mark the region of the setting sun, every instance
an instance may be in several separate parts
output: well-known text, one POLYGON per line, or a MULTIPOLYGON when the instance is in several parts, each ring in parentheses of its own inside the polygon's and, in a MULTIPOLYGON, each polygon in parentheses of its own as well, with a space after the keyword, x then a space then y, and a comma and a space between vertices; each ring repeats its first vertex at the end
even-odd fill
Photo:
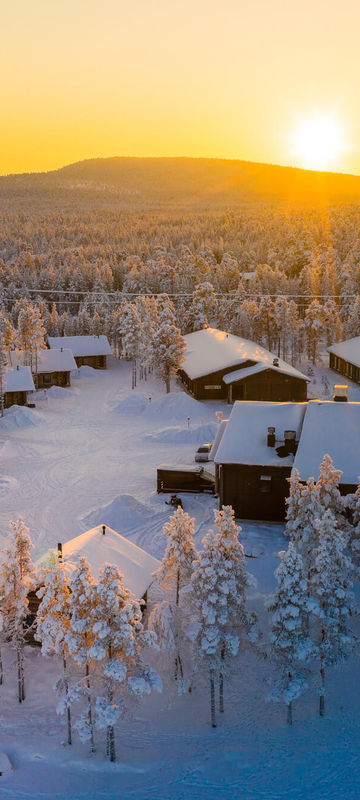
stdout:
POLYGON ((341 169, 340 157, 345 148, 345 139, 343 127, 334 117, 318 114, 310 117, 300 122, 292 137, 294 154, 300 167, 317 170, 337 169, 341 169))

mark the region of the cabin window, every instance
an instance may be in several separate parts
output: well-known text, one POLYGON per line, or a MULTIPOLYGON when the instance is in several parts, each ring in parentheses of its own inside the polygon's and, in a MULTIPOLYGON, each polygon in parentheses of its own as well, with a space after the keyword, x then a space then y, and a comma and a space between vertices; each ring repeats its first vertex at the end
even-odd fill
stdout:
POLYGON ((51 375, 49 374, 44 374, 43 377, 43 383, 46 384, 50 384, 51 382, 51 375))
POLYGON ((205 385, 204 388, 206 390, 221 390, 221 385, 217 385, 213 384, 215 385, 205 385))
POLYGON ((260 475, 260 492, 264 493, 268 493, 271 492, 271 476, 265 475, 260 475))

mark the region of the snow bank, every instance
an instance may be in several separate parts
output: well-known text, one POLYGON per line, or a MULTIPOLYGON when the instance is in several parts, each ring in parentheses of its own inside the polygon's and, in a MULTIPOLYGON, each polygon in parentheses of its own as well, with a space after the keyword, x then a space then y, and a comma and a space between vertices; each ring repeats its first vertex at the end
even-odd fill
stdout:
POLYGON ((52 398, 56 399, 60 398, 62 399, 67 397, 71 397, 73 396, 73 392, 69 389, 62 387, 57 386, 53 386, 46 390, 46 396, 52 398))
POLYGON ((203 404, 196 400, 185 392, 174 392, 165 395, 155 400, 148 404, 147 412, 147 417, 154 419, 170 419, 179 420, 188 418, 195 419, 203 418, 213 413, 203 404))
POLYGON ((75 371, 74 373, 74 377, 80 377, 82 378, 87 377, 93 377, 100 374, 102 372, 98 370, 97 370, 90 366, 86 365, 83 365, 77 369, 77 375, 75 371))
POLYGON ((217 433, 219 427, 217 423, 209 423, 207 424, 202 424, 195 427, 171 427, 163 429, 153 434, 147 434, 144 439, 162 443, 175 443, 179 444, 184 443, 190 443, 199 444, 207 442, 213 442, 217 433))
POLYGON ((125 494, 117 497, 110 504, 95 510, 86 516, 82 521, 93 527, 103 523, 114 529, 118 532, 122 532, 141 525, 153 516, 153 511, 130 495, 125 494))
POLYGON ((131 414, 136 414, 141 413, 145 410, 147 403, 145 399, 142 395, 133 394, 129 394, 119 403, 112 410, 118 413, 131 414))
POLYGON ((0 421, 0 429, 12 430, 17 428, 21 429, 37 425, 43 422, 43 417, 37 412, 24 406, 13 405, 5 411, 4 417, 0 421))
POLYGON ((0 752, 0 776, 5 776, 13 772, 12 767, 10 761, 8 757, 4 752, 0 752))

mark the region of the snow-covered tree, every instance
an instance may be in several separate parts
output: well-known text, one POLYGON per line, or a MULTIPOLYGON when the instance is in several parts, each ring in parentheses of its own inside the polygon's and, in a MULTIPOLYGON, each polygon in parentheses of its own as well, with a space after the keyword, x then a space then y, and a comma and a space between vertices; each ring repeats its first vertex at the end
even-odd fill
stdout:
POLYGON ((132 388, 136 387, 136 363, 140 353, 141 335, 141 320, 135 303, 124 303, 123 312, 121 321, 122 347, 122 357, 133 361, 132 380, 132 388))
POLYGON ((35 637, 41 644, 42 654, 47 655, 54 653, 62 658, 62 677, 57 683, 57 691, 62 697, 62 701, 59 706, 60 710, 66 709, 67 717, 67 736, 68 744, 72 744, 71 712, 69 697, 68 660, 68 646, 66 640, 66 635, 70 628, 70 592, 64 566, 54 554, 47 565, 43 568, 40 578, 41 586, 37 593, 41 601, 37 612, 35 637))
POLYGON ((316 519, 321 515, 321 506, 318 493, 317 484, 311 476, 304 484, 300 481, 299 471, 295 467, 289 480, 290 486, 290 494, 287 500, 287 513, 286 520, 285 535, 290 537, 296 546, 297 550, 303 557, 305 565, 307 565, 313 549, 317 542, 317 530, 315 524, 316 519))
POLYGON ((245 562, 244 550, 238 539, 239 528, 235 524, 233 508, 226 506, 219 511, 214 511, 217 531, 209 530, 203 541, 203 549, 199 555, 192 578, 192 589, 191 602, 197 618, 196 633, 194 639, 194 657, 198 669, 209 670, 210 685, 211 725, 216 728, 215 711, 215 679, 218 675, 220 682, 220 710, 223 711, 223 677, 230 661, 238 652, 241 645, 254 636, 255 616, 246 610, 246 591, 250 581, 244 568, 245 562))
POLYGON ((23 656, 26 632, 25 625, 28 609, 28 593, 34 587, 35 579, 35 569, 31 559, 30 551, 32 546, 29 530, 24 523, 21 516, 17 522, 10 522, 12 532, 7 545, 4 550, 4 557, 0 567, 0 602, 2 621, 2 639, 10 643, 15 650, 17 662, 18 690, 18 698, 21 703, 25 698, 24 667, 24 660, 23 656))
POLYGON ((317 494, 320 505, 323 510, 330 509, 337 519, 342 518, 344 509, 343 501, 339 489, 339 483, 342 475, 342 471, 335 468, 330 454, 325 454, 321 462, 319 476, 316 483, 317 494))
POLYGON ((214 287, 210 282, 205 282, 197 285, 194 290, 191 303, 186 316, 185 326, 187 331, 196 331, 208 327, 209 323, 215 311, 217 304, 214 287))
POLYGON ((85 557, 80 557, 79 566, 73 573, 69 582, 70 594, 69 606, 70 610, 70 625, 65 635, 65 642, 70 654, 76 663, 85 667, 85 692, 87 700, 87 709, 78 722, 77 728, 82 741, 90 740, 91 753, 95 751, 94 732, 94 722, 90 679, 91 675, 92 651, 94 644, 94 636, 91 626, 91 617, 93 613, 95 602, 95 586, 91 573, 90 566, 85 557))
POLYGON ((174 311, 169 305, 163 303, 159 311, 157 322, 154 332, 152 355, 151 359, 154 370, 160 379, 164 381, 166 388, 166 393, 170 392, 170 384, 171 376, 179 369, 184 358, 184 354, 186 350, 186 345, 179 328, 177 328, 174 322, 174 311))
POLYGON ((272 699, 282 699, 287 704, 287 723, 292 724, 292 704, 301 694, 306 685, 305 665, 311 657, 313 650, 312 643, 308 633, 308 626, 307 622, 310 605, 307 589, 308 583, 302 556, 297 552, 295 542, 291 539, 287 550, 281 554, 281 561, 274 574, 278 583, 276 593, 268 600, 267 607, 272 615, 272 621, 270 639, 270 654, 275 663, 277 672, 274 690, 272 694, 272 699))
POLYGON ((100 578, 95 588, 93 610, 89 621, 93 644, 88 652, 92 659, 102 663, 105 694, 97 696, 96 707, 98 727, 107 729, 107 754, 112 762, 116 760, 114 725, 119 716, 126 709, 126 695, 141 697, 145 694, 149 694, 153 688, 161 691, 161 682, 155 671, 144 664, 142 653, 144 647, 153 645, 155 641, 153 633, 144 631, 141 619, 141 609, 139 601, 124 587, 122 575, 116 566, 107 564, 100 571, 100 578))
POLYGON ((149 625, 156 633, 160 647, 175 654, 175 679, 183 680, 184 674, 180 643, 184 638, 184 614, 180 606, 180 591, 190 583, 193 567, 193 563, 197 557, 194 541, 195 526, 194 520, 179 506, 162 529, 167 538, 167 545, 161 565, 153 576, 160 585, 167 590, 167 598, 155 607, 149 619, 149 625))
POLYGON ((310 581, 312 592, 313 604, 312 613, 318 621, 313 636, 317 649, 317 653, 320 664, 320 694, 319 713, 323 716, 325 708, 325 670, 327 666, 336 666, 344 661, 350 652, 354 639, 349 623, 353 608, 353 569, 350 559, 345 551, 345 538, 337 526, 337 522, 332 511, 329 508, 317 522, 318 538, 318 544, 313 553, 310 581))

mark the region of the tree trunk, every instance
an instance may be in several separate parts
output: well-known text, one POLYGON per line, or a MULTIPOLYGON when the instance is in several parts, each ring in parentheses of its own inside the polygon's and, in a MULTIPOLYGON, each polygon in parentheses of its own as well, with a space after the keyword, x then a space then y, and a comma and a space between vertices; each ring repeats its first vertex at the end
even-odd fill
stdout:
POLYGON ((20 647, 21 646, 17 645, 17 662, 18 684, 18 699, 20 704, 23 700, 23 688, 22 673, 21 652, 20 647))
MULTIPOLYGON (((71 717, 71 711, 70 706, 66 702, 67 710, 67 722, 68 744, 71 745, 72 743, 71 717)), ((66 699, 68 696, 68 686, 67 671, 67 667, 65 655, 63 655, 63 667, 64 681, 65 693, 66 699)))
POLYGON ((215 691, 214 670, 210 668, 210 694, 211 716, 211 725, 214 729, 216 727, 215 708, 215 691))
POLYGON ((3 670, 2 653, 0 649, 0 685, 4 684, 3 683, 3 670))
POLYGON ((86 684, 88 692, 88 720, 89 722, 90 734, 91 752, 94 753, 95 752, 94 739, 94 733, 92 713, 91 697, 90 690, 90 678, 89 665, 87 661, 86 666, 86 684))
POLYGON ((292 725, 293 720, 292 715, 292 701, 290 701, 287 705, 287 724, 292 725))
POLYGON ((167 374, 165 380, 166 389, 166 393, 170 393, 170 374, 167 374))
POLYGON ((321 683, 321 688, 319 702, 319 712, 320 716, 324 716, 325 710, 325 670, 323 666, 322 665, 320 669, 321 683))
MULTIPOLYGON (((224 683, 223 674, 224 673, 220 672, 219 679, 219 712, 222 713, 224 712, 224 683)), ((221 659, 224 660, 225 658, 225 650, 224 646, 222 646, 221 653, 221 659)))

